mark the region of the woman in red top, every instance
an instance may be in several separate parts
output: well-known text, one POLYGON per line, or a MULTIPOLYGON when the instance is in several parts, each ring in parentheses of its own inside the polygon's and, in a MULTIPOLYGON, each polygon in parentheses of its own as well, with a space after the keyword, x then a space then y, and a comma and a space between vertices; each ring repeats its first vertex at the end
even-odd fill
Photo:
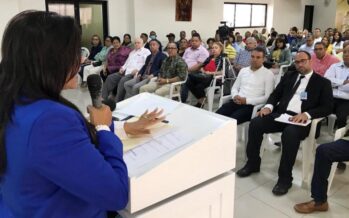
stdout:
POLYGON ((219 42, 214 42, 212 48, 212 55, 207 58, 203 64, 201 70, 197 73, 193 73, 189 74, 187 80, 186 85, 191 92, 198 100, 197 104, 194 106, 202 108, 204 104, 205 98, 205 90, 210 84, 212 80, 214 75, 218 75, 222 74, 223 62, 223 44, 219 42))

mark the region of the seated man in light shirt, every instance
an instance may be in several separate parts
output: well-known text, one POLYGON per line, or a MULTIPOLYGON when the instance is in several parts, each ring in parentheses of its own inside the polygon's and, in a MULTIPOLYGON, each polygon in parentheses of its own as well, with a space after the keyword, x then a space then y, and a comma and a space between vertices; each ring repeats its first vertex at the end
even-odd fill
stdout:
POLYGON ((146 57, 152 53, 149 50, 143 47, 143 40, 140 38, 135 38, 135 49, 130 53, 128 58, 125 63, 121 68, 119 72, 112 74, 108 77, 103 85, 102 94, 103 99, 107 99, 111 93, 112 94, 113 90, 117 90, 116 93, 116 102, 122 101, 126 93, 124 86, 124 83, 130 80, 135 77, 140 69, 142 68, 145 63, 146 57))
MULTIPOLYGON (((203 47, 200 35, 197 33, 193 33, 191 40, 191 47, 187 48, 184 53, 183 58, 188 67, 188 71, 189 75, 188 76, 193 73, 197 73, 200 69, 203 62, 209 57, 209 53, 206 48, 203 47)), ((181 98, 182 102, 186 102, 188 95, 188 89, 184 84, 181 90, 181 98)))
POLYGON ((333 89, 334 103, 334 112, 337 117, 336 124, 337 122, 337 128, 343 128, 346 124, 347 118, 349 114, 349 45, 345 46, 343 52, 343 61, 332 65, 326 72, 324 77, 330 80, 332 84, 333 89))
POLYGON ((265 55, 265 49, 258 47, 252 51, 251 56, 251 60, 250 62, 251 66, 242 68, 233 86, 231 91, 232 99, 227 103, 217 110, 216 113, 231 117, 237 120, 237 124, 240 124, 250 120, 253 110, 254 106, 260 104, 264 104, 269 96, 272 92, 274 87, 274 76, 272 72, 263 66, 265 55))
POLYGON ((314 41, 314 37, 313 35, 309 35, 308 37, 307 35, 306 42, 306 43, 301 46, 300 45, 299 51, 305 51, 312 55, 313 53, 314 55, 314 45, 315 45, 314 41))
POLYGON ((245 50, 242 50, 238 53, 233 62, 233 66, 236 73, 240 73, 239 72, 241 69, 250 65, 251 53, 252 50, 257 47, 257 42, 255 38, 254 37, 250 37, 246 39, 246 45, 245 50))

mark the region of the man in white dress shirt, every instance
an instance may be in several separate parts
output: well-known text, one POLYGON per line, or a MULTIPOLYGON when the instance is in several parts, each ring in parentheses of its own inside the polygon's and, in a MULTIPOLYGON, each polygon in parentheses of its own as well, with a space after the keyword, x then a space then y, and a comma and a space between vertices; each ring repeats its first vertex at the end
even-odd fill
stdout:
POLYGON ((140 69, 142 68, 145 63, 146 57, 152 53, 149 50, 143 47, 143 40, 140 38, 135 38, 135 49, 130 53, 128 58, 125 63, 121 68, 119 72, 109 75, 103 85, 102 96, 105 100, 110 95, 112 91, 116 89, 116 102, 122 101, 126 93, 124 86, 125 82, 135 77, 140 69))
POLYGON ((250 120, 255 105, 264 104, 272 92, 274 88, 274 76, 272 72, 263 66, 265 55, 265 49, 258 47, 252 51, 251 56, 250 66, 241 69, 239 74, 233 86, 231 91, 232 99, 227 103, 217 110, 216 113, 228 116, 237 120, 237 124, 240 124, 250 120))

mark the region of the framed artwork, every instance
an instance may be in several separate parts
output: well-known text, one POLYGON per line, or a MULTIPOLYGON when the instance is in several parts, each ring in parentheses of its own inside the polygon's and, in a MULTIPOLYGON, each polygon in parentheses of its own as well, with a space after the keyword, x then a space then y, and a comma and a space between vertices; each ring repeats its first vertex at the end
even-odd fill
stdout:
POLYGON ((191 21, 192 17, 192 0, 176 0, 176 21, 191 21))

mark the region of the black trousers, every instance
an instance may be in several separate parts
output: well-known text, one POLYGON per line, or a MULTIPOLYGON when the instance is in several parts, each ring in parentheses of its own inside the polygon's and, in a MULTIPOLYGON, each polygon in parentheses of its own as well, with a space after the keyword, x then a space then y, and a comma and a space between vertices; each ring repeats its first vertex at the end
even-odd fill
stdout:
POLYGON ((253 167, 259 168, 261 163, 260 152, 260 148, 263 138, 263 133, 271 133, 282 132, 281 140, 282 144, 282 153, 278 173, 279 178, 278 182, 285 184, 291 183, 293 179, 292 174, 292 170, 301 141, 305 139, 308 136, 311 124, 305 127, 282 123, 273 120, 280 115, 276 113, 272 113, 263 117, 257 117, 251 120, 248 135, 249 139, 247 145, 246 151, 248 160, 247 164, 253 167))
POLYGON ((185 86, 191 91, 194 96, 198 99, 202 98, 206 96, 205 89, 206 88, 209 86, 213 78, 213 76, 204 74, 202 73, 190 73, 188 76, 185 86))
POLYGON ((241 105, 237 104, 232 100, 230 100, 230 101, 226 103, 215 112, 217 113, 226 116, 230 117, 237 120, 237 123, 238 125, 245 122, 250 121, 252 114, 254 106, 252 105, 241 105))
POLYGON ((337 128, 342 128, 342 127, 346 126, 347 116, 348 118, 349 112, 349 100, 342 99, 336 98, 334 98, 334 113, 336 114, 337 118, 336 122, 337 126, 337 128))
POLYGON ((312 198, 317 202, 326 202, 327 198, 328 178, 330 173, 331 167, 333 162, 341 162, 349 160, 349 141, 341 139, 330 143, 320 145, 316 151, 314 170, 311 187, 312 198))

